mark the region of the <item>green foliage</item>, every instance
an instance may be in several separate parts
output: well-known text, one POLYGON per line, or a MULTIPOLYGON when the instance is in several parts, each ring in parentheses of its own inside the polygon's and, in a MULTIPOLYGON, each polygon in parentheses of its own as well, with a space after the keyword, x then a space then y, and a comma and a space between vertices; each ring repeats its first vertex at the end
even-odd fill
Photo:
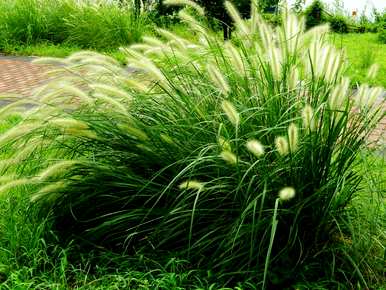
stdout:
POLYGON ((349 31, 349 26, 348 21, 344 16, 336 15, 328 18, 328 23, 329 21, 331 29, 333 32, 340 33, 348 33, 349 31))
POLYGON ((265 13, 262 15, 265 20, 269 23, 274 26, 278 26, 282 24, 282 18, 280 14, 270 13, 265 13))
POLYGON ((309 28, 319 25, 325 22, 326 20, 325 12, 324 10, 324 6, 322 2, 318 0, 314 0, 311 5, 307 7, 307 8, 304 12, 304 13, 306 20, 306 27, 309 28))
POLYGON ((386 29, 380 29, 378 34, 378 38, 382 43, 386 44, 386 29))
POLYGON ((147 20, 146 15, 139 15, 135 14, 130 6, 119 6, 112 4, 100 4, 96 5, 85 2, 78 3, 77 1, 73 0, 60 1, 56 0, 46 0, 42 1, 34 0, 6 0, 0 2, 0 48, 2 49, 11 45, 27 45, 36 44, 42 42, 48 42, 54 44, 64 44, 87 48, 101 49, 114 48, 131 43, 139 41, 142 34, 147 28, 147 20))
POLYGON ((380 42, 377 34, 371 33, 358 34, 356 33, 350 33, 345 35, 339 34, 331 34, 330 38, 331 38, 333 44, 343 49, 346 53, 347 60, 350 64, 347 69, 347 73, 355 83, 366 83, 368 82, 373 85, 380 85, 386 87, 386 45, 380 42), (377 76, 370 81, 367 77, 369 66, 375 63, 380 66, 377 76))
POLYGON ((383 115, 375 101, 383 93, 383 89, 364 86, 352 97, 351 82, 343 75, 345 61, 341 52, 327 43, 323 26, 305 33, 303 22, 290 12, 277 30, 270 26, 253 9, 251 17, 256 21, 245 21, 233 14, 235 25, 234 42, 226 42, 197 19, 185 12, 179 14, 198 39, 184 38, 162 30, 160 38, 144 38, 144 43, 124 50, 132 73, 111 58, 91 52, 81 52, 64 59, 48 59, 39 61, 59 65, 54 75, 54 81, 41 88, 33 100, 24 100, 1 111, 2 115, 32 101, 40 100, 40 106, 24 114, 21 123, 0 135, 0 147, 10 149, 10 154, 0 168, 4 176, 0 189, 15 190, 25 186, 24 198, 30 198, 34 209, 50 222, 61 243, 71 243, 86 252, 90 249, 108 249, 135 257, 149 257, 158 265, 170 265, 170 261, 182 259, 187 269, 200 269, 220 285, 235 286, 242 278, 258 288, 274 287, 282 288, 304 281, 322 281, 327 289, 346 286, 368 288, 382 270, 383 243, 384 235, 379 233, 380 219, 373 219, 374 213, 366 215, 376 228, 375 233, 357 225, 353 220, 360 220, 364 211, 354 209, 357 201, 364 206, 369 200, 380 201, 379 197, 363 190, 363 173, 358 170, 360 156, 368 136, 383 115), (364 233, 368 234, 368 244, 359 242, 364 233), (363 252, 370 247, 373 255, 363 252), (17 176, 8 176, 15 170, 17 176), (26 163, 29 170, 22 169, 26 163))

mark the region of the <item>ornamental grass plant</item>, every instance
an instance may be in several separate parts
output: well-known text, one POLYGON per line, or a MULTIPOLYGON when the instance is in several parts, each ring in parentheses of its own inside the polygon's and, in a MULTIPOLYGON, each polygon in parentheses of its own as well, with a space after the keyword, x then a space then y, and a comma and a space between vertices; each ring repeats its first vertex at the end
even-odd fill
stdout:
POLYGON ((116 3, 104 1, 50 0, 1 0, 0 5, 0 50, 8 46, 23 45, 30 45, 42 43, 72 45, 81 48, 104 50, 138 42, 144 32, 149 30, 149 22, 146 13, 137 14, 129 2, 120 6, 116 3))
MULTIPOLYGON (((144 43, 121 49, 127 54, 128 69, 109 57, 91 52, 79 52, 65 59, 40 59, 42 63, 59 64, 51 73, 55 80, 36 90, 33 98, 0 109, 4 116, 30 102, 38 106, 23 114, 23 121, 0 136, 0 146, 9 146, 14 153, 1 163, 2 175, 13 174, 1 184, 0 191, 7 192, 23 187, 42 217, 50 217, 53 230, 64 244, 71 241, 80 245, 86 250, 94 247, 107 249, 124 254, 148 256, 161 263, 173 257, 189 261, 190 268, 213 272, 216 278, 228 286, 248 276, 257 288, 286 287, 300 281, 328 281, 327 287, 366 285, 380 275, 382 258, 367 262, 359 248, 346 246, 352 241, 356 231, 354 202, 360 195, 363 175, 356 169, 369 134, 384 115, 380 102, 384 89, 363 84, 353 92, 351 82, 344 74, 346 66, 342 52, 327 43, 328 26, 318 26, 306 32, 303 18, 299 18, 283 7, 283 25, 273 29, 258 13, 256 3, 252 2, 251 19, 244 20, 229 1, 225 5, 236 26, 232 39, 226 42, 206 26, 204 11, 187 1, 179 1, 191 7, 181 10, 180 15, 197 41, 180 37, 166 30, 158 30, 159 37, 144 37, 144 43), (20 164, 29 164, 27 171, 20 164)), ((382 257, 382 242, 370 245, 374 257, 382 257)), ((379 198, 367 192, 369 200, 379 198)), ((379 241, 385 237, 375 231, 379 241)))

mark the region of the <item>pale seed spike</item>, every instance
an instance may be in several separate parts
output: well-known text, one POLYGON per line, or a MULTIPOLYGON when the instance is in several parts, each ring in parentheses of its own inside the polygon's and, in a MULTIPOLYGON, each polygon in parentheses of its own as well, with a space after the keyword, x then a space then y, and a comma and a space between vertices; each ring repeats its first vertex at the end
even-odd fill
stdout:
POLYGON ((237 163, 237 156, 233 153, 230 151, 225 150, 221 152, 220 157, 226 162, 232 165, 236 165, 237 163))
POLYGON ((193 190, 202 191, 204 188, 204 183, 201 182, 197 180, 188 180, 183 182, 179 185, 179 189, 184 190, 193 190))
POLYGON ((294 153, 298 148, 298 130, 297 126, 293 123, 291 123, 288 128, 288 132, 289 148, 292 153, 294 153))
POLYGON ((367 79, 374 79, 377 75, 380 67, 379 64, 374 64, 372 65, 371 65, 368 71, 367 75, 367 79))
POLYGON ((223 75, 220 71, 215 65, 211 64, 210 63, 207 67, 207 68, 209 75, 209 76, 212 81, 221 92, 225 95, 226 95, 229 93, 230 89, 228 84, 223 75))
POLYGON ((240 122, 240 119, 239 114, 231 102, 224 100, 222 103, 222 108, 224 112, 228 118, 231 123, 236 127, 238 127, 240 122))
POLYGON ((231 146, 229 142, 227 140, 220 136, 217 141, 218 141, 219 147, 224 151, 231 151, 231 146))
POLYGON ((87 130, 89 127, 86 123, 81 121, 69 118, 56 118, 48 121, 48 124, 63 128, 70 128, 82 130, 87 130))
POLYGON ((244 21, 242 19, 239 13, 232 3, 228 1, 225 1, 225 7, 230 16, 233 20, 235 23, 236 27, 245 35, 249 35, 250 33, 250 32, 244 21))
POLYGON ((32 184, 36 181, 35 180, 26 178, 21 178, 23 179, 19 179, 13 180, 1 186, 0 187, 0 196, 1 194, 5 194, 8 192, 12 189, 19 186, 23 186, 27 185, 32 184))
POLYGON ((245 74, 244 66, 243 61, 238 50, 230 43, 232 42, 226 42, 225 47, 229 55, 230 61, 237 71, 239 73, 243 75, 245 74))
POLYGON ((281 201, 286 201, 290 200, 294 198, 296 193, 294 188, 292 187, 283 187, 279 192, 279 197, 281 201))
POLYGON ((111 86, 103 84, 98 83, 94 83, 89 86, 95 90, 102 92, 111 96, 118 97, 119 97, 128 101, 130 101, 134 98, 132 96, 125 91, 116 87, 117 86, 111 86))
POLYGON ((281 156, 285 156, 288 155, 289 151, 289 147, 287 139, 284 137, 280 136, 275 139, 275 145, 278 152, 281 156))
POLYGON ((126 115, 128 114, 128 112, 126 108, 122 103, 117 100, 104 94, 99 93, 95 93, 94 96, 95 98, 103 103, 110 105, 111 107, 116 109, 116 111, 126 115))
POLYGON ((77 161, 69 160, 64 160, 59 162, 58 162, 50 166, 39 174, 38 175, 40 180, 43 181, 44 181, 50 178, 56 177, 65 172, 70 168, 78 163, 77 161))
POLYGON ((255 155, 255 156, 259 158, 260 157, 264 155, 264 147, 259 141, 252 139, 254 140, 249 140, 246 144, 248 151, 255 155))
POLYGON ((187 48, 184 39, 181 38, 167 30, 159 28, 157 29, 156 29, 158 33, 173 43, 175 43, 179 49, 184 50, 188 49, 187 48))
POLYGON ((314 131, 315 129, 315 123, 314 114, 313 110, 311 106, 307 104, 304 108, 302 112, 303 124, 305 129, 307 130, 314 131))
POLYGON ((50 195, 59 192, 57 191, 61 191, 66 188, 67 184, 63 181, 57 181, 59 182, 55 182, 46 186, 45 186, 36 193, 32 195, 30 201, 33 202, 31 203, 36 202, 50 195))

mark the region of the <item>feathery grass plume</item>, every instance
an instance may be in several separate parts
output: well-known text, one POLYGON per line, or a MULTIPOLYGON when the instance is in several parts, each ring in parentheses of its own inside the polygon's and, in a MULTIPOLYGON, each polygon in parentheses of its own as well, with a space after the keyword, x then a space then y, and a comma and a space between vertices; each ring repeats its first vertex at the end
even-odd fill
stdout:
POLYGON ((242 34, 247 36, 248 34, 249 36, 250 32, 245 22, 241 17, 238 11, 233 4, 229 1, 225 1, 224 5, 228 13, 233 20, 235 24, 235 26, 239 29, 242 34))
POLYGON ((122 103, 116 99, 113 99, 115 98, 109 96, 102 93, 95 93, 92 95, 96 98, 94 99, 101 101, 101 103, 108 105, 110 105, 110 107, 115 109, 118 113, 118 111, 123 114, 125 115, 128 114, 127 108, 124 105, 124 103, 122 103))
POLYGON ((8 193, 11 190, 17 187, 22 186, 29 185, 35 183, 35 181, 34 179, 22 178, 21 179, 11 180, 11 181, 0 186, 0 195, 8 193))
POLYGON ((264 155, 265 149, 264 151, 264 147, 259 141, 252 139, 254 140, 249 140, 246 144, 246 146, 249 152, 250 152, 257 157, 260 157, 264 155))
POLYGON ((221 152, 220 157, 226 162, 232 165, 236 165, 238 161, 238 159, 236 155, 230 151, 226 150, 225 150, 221 152))
POLYGON ((270 66, 274 79, 278 81, 281 79, 282 67, 282 54, 279 48, 271 47, 272 48, 268 50, 268 58, 270 66))
POLYGON ((287 82, 288 88, 289 90, 293 90, 297 89, 300 80, 299 75, 299 70, 297 67, 293 66, 292 66, 290 70, 290 73, 288 79, 288 84, 287 82))
POLYGON ((179 189, 183 190, 187 190, 188 189, 202 191, 204 188, 204 183, 201 182, 197 180, 188 180, 183 182, 179 185, 179 189))
POLYGON ((127 85, 129 88, 134 90, 138 92, 142 92, 144 93, 149 91, 149 87, 144 84, 144 83, 134 79, 125 79, 124 81, 123 79, 123 84, 127 85))
POLYGON ((231 153, 231 144, 224 138, 220 136, 217 141, 218 141, 218 144, 220 148, 224 151, 230 151, 231 153))
POLYGON ((184 6, 188 6, 194 9, 199 15, 203 16, 205 15, 205 11, 201 6, 194 2, 189 0, 164 0, 163 3, 163 4, 167 5, 184 6))
POLYGON ((173 139, 173 138, 166 134, 162 134, 164 133, 160 134, 160 139, 168 144, 173 145, 175 145, 175 143, 173 139))
POLYGON ((68 59, 59 58, 53 57, 41 57, 33 60, 32 61, 33 64, 37 64, 44 65, 44 64, 51 65, 59 66, 68 65, 71 61, 68 59))
POLYGON ((294 188, 292 187, 283 187, 279 192, 279 197, 281 201, 287 201, 293 199, 295 197, 295 193, 296 193, 294 188))
POLYGON ((223 100, 221 106, 224 112, 228 118, 231 123, 236 127, 238 127, 240 122, 240 118, 239 114, 236 109, 232 103, 226 100, 223 100))
POLYGON ((255 35, 258 30, 259 16, 259 10, 258 0, 252 0, 251 3, 251 12, 250 10, 251 17, 250 21, 251 29, 250 27, 251 35, 255 35))
POLYGON ((82 130, 87 130, 89 127, 85 122, 81 121, 71 118, 55 118, 48 121, 48 124, 63 128, 70 128, 82 130))
POLYGON ((349 94, 348 89, 349 91, 350 80, 346 77, 344 77, 340 83, 335 86, 330 95, 328 101, 330 109, 335 110, 340 110, 344 104, 348 99, 349 94))
POLYGON ((41 181, 45 181, 49 179, 58 177, 64 173, 69 169, 75 165, 80 163, 78 162, 80 161, 72 160, 64 160, 57 162, 47 168, 38 174, 38 176, 41 181))
POLYGON ((261 17, 258 17, 259 36, 261 37, 261 40, 265 51, 268 52, 272 49, 274 49, 273 38, 274 32, 272 28, 261 19, 261 17))
POLYGON ((385 91, 384 88, 380 87, 374 87, 369 90, 369 92, 368 97, 364 103, 364 105, 368 108, 372 108, 376 102, 377 100, 381 100, 382 96, 383 96, 385 91))
POLYGON ((54 195, 59 192, 65 189, 69 185, 64 181, 58 181, 56 182, 55 182, 45 186, 42 188, 37 192, 31 196, 30 201, 31 202, 33 203, 38 201, 42 199, 46 200, 50 198, 47 198, 48 195, 54 195))
POLYGON ((14 141, 30 133, 35 129, 39 129, 39 125, 35 124, 30 124, 26 123, 26 124, 23 123, 14 127, 13 127, 2 134, 0 134, 0 147, 10 141, 14 141))
POLYGON ((154 47, 155 45, 155 47, 159 46, 160 47, 164 46, 164 42, 161 40, 157 38, 148 36, 144 36, 142 39, 144 43, 149 44, 147 45, 154 47))
POLYGON ((171 43, 175 43, 178 49, 185 50, 187 49, 187 45, 186 40, 169 31, 161 28, 157 28, 156 30, 158 33, 169 41, 169 45, 171 43))
POLYGON ((307 44, 307 42, 311 40, 315 41, 317 39, 322 40, 330 31, 330 27, 329 23, 328 23, 317 26, 316 26, 310 29, 304 34, 302 35, 301 40, 303 44, 307 44))
POLYGON ((112 96, 119 97, 123 99, 128 101, 132 101, 133 98, 132 95, 121 89, 116 87, 116 86, 109 85, 97 83, 94 83, 90 84, 90 87, 95 90, 112 96))
POLYGON ((357 92, 355 96, 355 104, 358 108, 362 108, 365 104, 367 96, 368 96, 369 92, 370 89, 368 84, 363 84, 358 87, 357 92))
POLYGON ((147 134, 143 131, 139 129, 132 126, 130 126, 126 124, 119 124, 118 127, 124 131, 125 131, 131 136, 141 141, 145 141, 149 140, 149 138, 147 134))
POLYGON ((166 79, 164 74, 162 72, 152 60, 144 55, 131 49, 125 48, 125 52, 130 56, 128 59, 128 66, 132 66, 139 69, 143 69, 144 70, 150 74, 163 84, 167 86, 168 83, 166 79))
POLYGON ((308 103, 303 109, 302 112, 303 125, 306 130, 314 131, 316 128, 316 122, 313 109, 308 103))
POLYGON ((289 148, 292 153, 294 153, 298 148, 298 138, 299 140, 298 133, 298 128, 295 123, 291 123, 288 128, 288 138, 289 148))
POLYGON ((372 65, 371 65, 368 71, 367 75, 367 79, 374 79, 377 75, 379 71, 380 66, 378 65, 380 64, 374 64, 372 65))
POLYGON ((59 82, 56 83, 58 90, 49 92, 41 98, 41 102, 44 103, 49 103, 55 100, 56 97, 62 97, 66 95, 70 95, 77 98, 77 101, 84 102, 90 104, 92 103, 92 99, 88 96, 88 94, 73 85, 59 82))
POLYGON ((289 151, 289 145, 287 139, 284 137, 280 136, 275 138, 275 146, 278 152, 281 156, 285 156, 288 155, 289 151))
POLYGON ((326 69, 329 65, 330 60, 333 60, 333 58, 330 58, 330 55, 331 49, 329 45, 323 45, 317 53, 317 61, 314 66, 314 71, 317 77, 324 77, 326 74, 326 69))
POLYGON ((245 75, 245 71, 243 61, 239 52, 230 41, 227 41, 225 44, 225 48, 227 52, 229 58, 233 66, 237 71, 239 74, 244 75, 245 75))
POLYGON ((215 86, 219 89, 222 94, 226 95, 229 93, 230 89, 230 88, 225 78, 219 69, 213 64, 209 64, 207 67, 207 70, 209 74, 209 76, 215 86))
POLYGON ((208 36, 208 32, 205 26, 198 21, 191 15, 183 10, 180 10, 178 14, 180 19, 188 25, 194 31, 200 34, 202 35, 200 36, 208 36))
POLYGON ((297 49, 299 43, 299 39, 301 35, 304 30, 304 22, 303 18, 299 18, 298 16, 286 9, 283 14, 283 25, 281 33, 282 40, 280 44, 285 45, 287 49, 281 48, 286 51, 287 51, 291 54, 295 53, 297 49))
POLYGON ((342 53, 338 53, 335 49, 330 49, 330 52, 328 60, 326 63, 326 66, 325 73, 324 77, 326 81, 331 83, 335 80, 340 78, 340 73, 343 69, 343 57, 342 53))

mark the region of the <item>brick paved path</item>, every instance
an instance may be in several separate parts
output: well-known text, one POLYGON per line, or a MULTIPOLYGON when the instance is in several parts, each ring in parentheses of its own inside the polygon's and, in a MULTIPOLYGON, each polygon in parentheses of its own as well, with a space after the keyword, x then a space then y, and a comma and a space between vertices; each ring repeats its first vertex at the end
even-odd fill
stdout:
POLYGON ((30 63, 34 58, 20 57, 16 57, 0 56, 0 93, 14 93, 19 94, 25 96, 29 96, 33 88, 34 88, 41 84, 45 81, 44 73, 47 69, 47 67, 43 65, 38 65, 30 63))
MULTIPOLYGON (((46 81, 44 74, 48 69, 48 66, 33 64, 31 62, 34 58, 22 57, 15 57, 1 56, 0 54, 0 93, 14 93, 26 96, 30 94, 33 89, 46 81)), ((385 116, 371 137, 371 141, 380 141, 383 146, 386 144, 386 118, 385 116)), ((385 105, 385 111, 386 109, 386 103, 385 105)))

